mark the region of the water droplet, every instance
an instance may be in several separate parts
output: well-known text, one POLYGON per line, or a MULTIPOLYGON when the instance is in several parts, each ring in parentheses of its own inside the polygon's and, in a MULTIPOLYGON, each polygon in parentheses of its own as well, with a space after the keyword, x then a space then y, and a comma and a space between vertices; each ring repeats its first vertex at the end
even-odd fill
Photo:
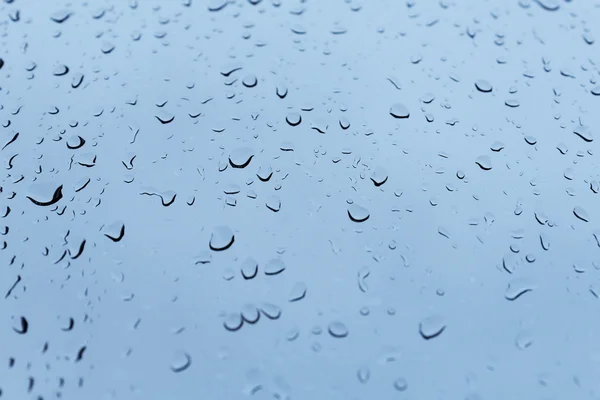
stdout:
POLYGON ((475 86, 480 92, 487 93, 492 92, 493 88, 491 84, 488 81, 484 80, 478 80, 475 82, 475 86))
POLYGON ((281 310, 278 306, 268 303, 263 303, 260 308, 260 311, 268 318, 272 320, 274 320, 278 319, 281 315, 281 310))
POLYGON ((434 338, 438 336, 446 329, 446 325, 444 320, 441 316, 437 315, 433 315, 428 317, 421 321, 419 325, 419 331, 421 335, 424 339, 429 340, 434 338))
POLYGON ((247 147, 241 147, 234 150, 230 153, 229 160, 230 165, 235 168, 244 168, 249 165, 251 161, 254 156, 254 152, 251 148, 247 147))
POLYGON ((265 266, 264 270, 265 274, 270 276, 279 274, 285 270, 286 269, 286 265, 285 264, 282 260, 278 258, 274 258, 274 259, 269 260, 265 266))
POLYGON ((475 161, 478 166, 483 170, 490 170, 492 169, 492 165, 491 160, 489 156, 479 156, 475 161))
POLYGON ((222 10, 229 4, 230 0, 209 0, 208 3, 208 10, 212 12, 217 12, 222 10))
POLYGON ((225 318, 224 323, 224 327, 229 331, 235 331, 239 330, 242 326, 243 325, 243 321, 241 313, 237 312, 238 313, 232 312, 234 313, 229 313, 225 318))
POLYGON ((585 126, 579 126, 574 129, 573 133, 580 137, 582 139, 587 142, 592 142, 593 140, 593 135, 590 130, 589 127, 585 126))
POLYGON ((585 222, 589 222, 589 218, 588 214, 582 207, 578 206, 575 206, 573 210, 573 214, 579 219, 585 222))
POLYGON ((343 323, 338 321, 333 321, 335 322, 331 322, 328 326, 328 331, 331 336, 335 338, 344 338, 349 335, 347 334, 349 333, 346 327, 343 323))
POLYGON ((54 76, 62 76, 66 75, 69 71, 69 68, 65 65, 60 64, 60 65, 55 66, 52 73, 53 73, 54 76))
POLYGON ((408 110, 403 104, 399 103, 395 103, 390 109, 389 113, 395 118, 401 119, 408 118, 410 114, 408 110))
POLYGON ((256 323, 259 319, 260 318, 260 314, 259 310, 256 306, 246 303, 248 304, 243 305, 241 313, 242 317, 244 321, 249 323, 252 324, 256 323))
POLYGON ((173 356, 170 364, 170 368, 173 372, 178 373, 184 371, 190 367, 191 363, 191 359, 190 355, 185 352, 181 351, 177 351, 173 356))
POLYGON ((378 187, 382 185, 387 181, 388 177, 387 171, 384 168, 380 167, 376 167, 371 176, 371 180, 374 184, 374 185, 378 187))
POLYGON ((155 116, 157 120, 161 122, 161 124, 166 124, 170 123, 174 120, 175 116, 171 114, 166 111, 161 109, 156 116, 155 116))
POLYGON ((61 24, 68 20, 72 14, 69 10, 62 9, 64 10, 59 10, 55 12, 50 16, 51 20, 57 23, 61 24))
POLYGON ((61 200, 63 196, 62 191, 63 186, 61 185, 57 187, 52 184, 48 183, 37 183, 30 186, 29 191, 27 197, 31 202, 39 206, 49 206, 54 204, 61 200))
POLYGON ((302 119, 299 113, 291 112, 292 113, 288 113, 286 117, 286 122, 291 126, 296 126, 300 124, 302 120, 302 119))
POLYGON ((491 145, 490 149, 495 152, 499 152, 504 149, 504 145, 502 142, 496 141, 491 145))
POLYGON ((550 11, 557 11, 560 7, 560 5, 559 0, 534 0, 539 6, 545 10, 550 11))
POLYGON ((210 249, 214 251, 220 251, 228 249, 234 242, 234 233, 229 227, 225 226, 217 226, 212 231, 210 240, 209 245, 210 249))
POLYGON ((279 212, 281 208, 281 201, 279 197, 275 195, 270 195, 267 199, 265 204, 267 208, 274 212, 279 212))
POLYGON ((258 82, 256 76, 254 75, 249 75, 245 77, 244 77, 242 81, 243 85, 246 87, 251 88, 256 86, 258 82))
POLYGON ((533 343, 533 339, 530 333, 526 331, 522 331, 517 335, 515 340, 515 344, 520 350, 524 350, 530 347, 533 343))
POLYGON ((369 367, 365 365, 359 367, 356 374, 358 379, 360 383, 365 384, 369 381, 371 374, 369 367))
POLYGON ((365 208, 359 205, 355 204, 351 204, 347 209, 348 215, 351 220, 355 222, 363 222, 367 220, 370 216, 370 215, 369 211, 365 208))
POLYGON ((257 276, 258 268, 258 263, 252 258, 246 258, 242 263, 241 267, 241 271, 242 275, 246 280, 252 279, 257 276))
POLYGON ((302 282, 297 282, 292 288, 289 295, 288 300, 290 302, 295 302, 301 300, 305 297, 307 289, 306 284, 302 282))
POLYGON ((515 301, 524 294, 533 290, 534 290, 534 285, 527 279, 522 278, 518 278, 513 280, 508 284, 505 295, 505 298, 510 301, 515 301))
POLYGON ((407 382, 405 378, 399 377, 401 378, 398 378, 394 381, 393 386, 395 390, 402 392, 407 390, 408 386, 407 382))

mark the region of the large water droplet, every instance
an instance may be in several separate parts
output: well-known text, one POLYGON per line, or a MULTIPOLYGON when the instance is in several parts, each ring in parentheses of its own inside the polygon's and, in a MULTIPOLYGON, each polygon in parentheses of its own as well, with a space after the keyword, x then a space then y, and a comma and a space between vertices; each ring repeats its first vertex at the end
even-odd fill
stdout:
POLYGON ((365 208, 359 205, 355 204, 351 204, 347 209, 348 215, 351 220, 355 222, 363 222, 367 220, 370 216, 370 215, 369 211, 365 208))
POLYGON ((487 93, 491 92, 493 89, 492 85, 487 81, 485 80, 478 80, 475 82, 475 86, 480 92, 487 93))
POLYGON ((209 245, 210 249, 214 251, 220 251, 228 249, 234 242, 234 233, 229 227, 225 226, 218 226, 213 229, 210 240, 209 245))
POLYGON ((235 168, 244 168, 248 166, 254 155, 254 151, 248 147, 241 147, 234 150, 230 153, 229 160, 230 165, 235 168))
POLYGON ((407 118, 411 115, 410 114, 408 110, 403 104, 399 103, 395 103, 390 109, 389 113, 395 118, 402 119, 407 118))

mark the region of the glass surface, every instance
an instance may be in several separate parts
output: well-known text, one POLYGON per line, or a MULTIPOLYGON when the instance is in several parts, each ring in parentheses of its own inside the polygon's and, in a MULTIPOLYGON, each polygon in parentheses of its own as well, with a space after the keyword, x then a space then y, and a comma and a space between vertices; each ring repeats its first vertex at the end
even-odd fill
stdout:
POLYGON ((596 136, 600 126, 599 1, 523 0, 490 1, 296 0, 113 0, 86 1, 0 0, 0 152, 5 163, 0 188, 0 399, 259 399, 436 399, 491 400, 518 399, 600 399, 600 168, 596 136))

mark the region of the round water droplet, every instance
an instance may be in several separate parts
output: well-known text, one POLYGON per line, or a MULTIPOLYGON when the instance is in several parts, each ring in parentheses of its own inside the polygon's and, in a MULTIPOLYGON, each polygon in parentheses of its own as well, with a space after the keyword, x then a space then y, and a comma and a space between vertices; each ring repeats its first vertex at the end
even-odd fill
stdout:
POLYGON ((409 118, 410 114, 408 110, 403 104, 399 103, 395 103, 390 109, 389 113, 395 118, 402 119, 409 118))
POLYGON ((255 75, 249 75, 245 77, 244 77, 242 81, 243 85, 246 87, 251 88, 256 86, 258 81, 255 75))
POLYGON ((245 304, 242 308, 241 314, 244 321, 249 323, 252 324, 256 323, 259 319, 260 317, 260 313, 257 307, 251 304, 245 304))
POLYGON ((351 220, 355 222, 363 222, 367 220, 370 216, 370 215, 369 211, 365 208, 359 205, 355 204, 351 204, 347 209, 348 215, 351 220))
POLYGON ((226 317, 224 321, 224 327, 229 331, 236 331, 240 329, 242 327, 243 323, 243 319, 241 313, 237 312, 237 313, 233 312, 235 313, 229 313, 226 317))
POLYGON ((242 276, 247 280, 252 279, 257 276, 258 268, 258 263, 252 258, 247 258, 242 262, 241 269, 242 276))
POLYGON ((210 249, 214 251, 220 251, 228 249, 234 242, 234 233, 229 227, 225 226, 218 226, 213 229, 210 240, 209 245, 210 249))
POLYGON ((177 351, 173 356, 170 364, 170 368, 173 372, 178 373, 184 371, 190 367, 191 363, 191 359, 190 355, 185 352, 181 351, 177 351))
POLYGON ((328 331, 331 336, 335 338, 344 338, 348 335, 348 331, 345 325, 342 323, 338 321, 333 321, 335 322, 331 322, 328 326, 328 331))
POLYGON ((296 126, 300 124, 302 120, 301 116, 299 113, 291 112, 286 116, 286 122, 291 126, 296 126))
POLYGON ((401 378, 398 378, 394 381, 393 386, 395 390, 402 392, 407 390, 408 386, 407 382, 405 378, 399 377, 401 378))
POLYGON ((69 68, 65 65, 58 65, 56 66, 55 66, 52 73, 56 76, 62 76, 66 75, 69 71, 69 68))

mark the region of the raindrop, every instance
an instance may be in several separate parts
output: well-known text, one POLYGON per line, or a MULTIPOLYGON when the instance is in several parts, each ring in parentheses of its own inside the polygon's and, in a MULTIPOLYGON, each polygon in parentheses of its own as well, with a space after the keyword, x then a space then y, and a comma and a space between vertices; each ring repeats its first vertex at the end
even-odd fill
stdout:
POLYGON ((230 165, 235 168, 244 168, 248 166, 254 155, 254 151, 248 147, 241 147, 234 150, 230 153, 229 160, 230 165))
POLYGON ((378 187, 382 185, 387 181, 388 177, 387 171, 383 168, 381 167, 377 167, 373 172, 371 176, 371 180, 374 184, 374 185, 378 187))
POLYGON ((347 209, 348 215, 351 220, 355 222, 363 222, 367 220, 370 216, 370 215, 369 211, 365 208, 359 205, 355 204, 351 204, 347 209))
POLYGON ((170 363, 170 368, 173 372, 177 373, 182 372, 189 368, 191 364, 191 359, 190 355, 182 351, 177 351, 173 356, 170 363))
POLYGON ((267 199, 265 204, 267 208, 274 212, 279 212, 281 208, 281 201, 279 197, 275 195, 270 195, 267 199))
POLYGON ((281 310, 278 306, 268 303, 263 303, 260 308, 261 313, 264 315, 268 318, 272 320, 278 319, 281 315, 281 310))
POLYGON ((210 240, 209 245, 210 249, 214 251, 220 251, 228 249, 234 242, 234 233, 229 227, 225 226, 218 226, 213 229, 210 240))
POLYGON ((306 295, 307 288, 305 283, 301 282, 297 282, 292 288, 292 289, 288 297, 288 301, 291 302, 295 302, 303 299, 306 295))
POLYGON ((368 366, 364 365, 359 367, 356 374, 357 378, 360 383, 365 384, 370 380, 371 372, 368 366))
POLYGON ((286 122, 291 126, 296 126, 300 124, 302 120, 301 116, 299 113, 291 112, 287 114, 286 118, 286 122))
POLYGON ((585 222, 589 222, 589 218, 588 214, 582 207, 578 206, 575 206, 573 210, 573 214, 579 219, 585 222))
POLYGON ((408 110, 403 104, 399 103, 395 103, 390 109, 390 115, 391 115, 395 118, 401 119, 408 118, 410 114, 408 110))
POLYGON ((534 0, 537 4, 545 10, 550 11, 557 11, 560 7, 560 5, 559 0, 534 0))
POLYGON ((27 334, 29 325, 27 320, 25 317, 21 316, 18 320, 18 324, 12 327, 14 331, 19 334, 27 334))
POLYGON ((242 81, 243 85, 246 87, 251 88, 256 86, 258 82, 256 76, 254 75, 249 75, 245 77, 244 77, 242 81))
POLYGON ((429 340, 434 338, 438 336, 446 329, 446 325, 444 320, 441 316, 435 315, 425 318, 419 325, 419 332, 424 339, 429 340))
POLYGON ((169 113, 166 111, 161 109, 158 113, 159 114, 155 116, 157 120, 161 122, 161 124, 167 124, 173 121, 175 117, 174 115, 169 113))
POLYGON ((493 89, 492 85, 487 81, 485 80, 478 80, 475 82, 475 86, 480 92, 487 93, 491 92, 493 89))
POLYGON ((247 280, 252 279, 257 276, 258 268, 258 263, 252 258, 247 258, 242 262, 241 266, 241 270, 242 276, 247 280))
POLYGON ((245 304, 242 308, 241 314, 244 321, 249 323, 252 324, 256 323, 259 319, 260 317, 260 313, 257 307, 251 304, 245 304))
POLYGON ((279 274, 285 270, 286 266, 282 260, 278 258, 274 258, 274 259, 269 260, 265 266, 264 270, 265 274, 266 275, 270 276, 279 274))
POLYGON ((223 325, 229 331, 235 331, 239 330, 242 326, 243 325, 243 321, 241 313, 237 312, 237 313, 233 312, 226 315, 223 325))
POLYGON ((580 137, 582 139, 587 142, 592 142, 593 140, 593 135, 590 130, 589 127, 585 126, 578 126, 578 127, 574 129, 573 133, 580 137))
POLYGON ((483 170, 490 170, 492 169, 492 165, 491 160, 489 156, 479 156, 475 161, 478 166, 483 170))
POLYGON ((60 64, 60 65, 55 66, 52 72, 54 76, 62 76, 66 75, 69 71, 69 68, 65 65, 60 64))
POLYGON ((346 327, 343 323, 338 321, 333 321, 335 322, 331 322, 328 326, 328 331, 331 336, 335 338, 343 338, 347 337, 349 332, 348 331, 346 327))
POLYGON ((505 298, 510 301, 515 301, 524 294, 533 290, 534 288, 533 284, 529 280, 521 278, 518 278, 513 280, 508 284, 505 295, 505 298))
POLYGON ((49 206, 54 204, 61 200, 63 196, 62 191, 63 185, 56 187, 50 184, 42 183, 37 184, 33 184, 29 189, 29 195, 26 196, 30 201, 39 206, 49 206))
POLYGON ((55 22, 60 24, 66 22, 72 14, 70 11, 66 10, 60 10, 55 12, 50 16, 51 20, 55 22))
POLYGON ((394 381, 393 385, 395 389, 396 390, 402 392, 407 390, 408 386, 407 382, 405 378, 400 377, 394 381))

